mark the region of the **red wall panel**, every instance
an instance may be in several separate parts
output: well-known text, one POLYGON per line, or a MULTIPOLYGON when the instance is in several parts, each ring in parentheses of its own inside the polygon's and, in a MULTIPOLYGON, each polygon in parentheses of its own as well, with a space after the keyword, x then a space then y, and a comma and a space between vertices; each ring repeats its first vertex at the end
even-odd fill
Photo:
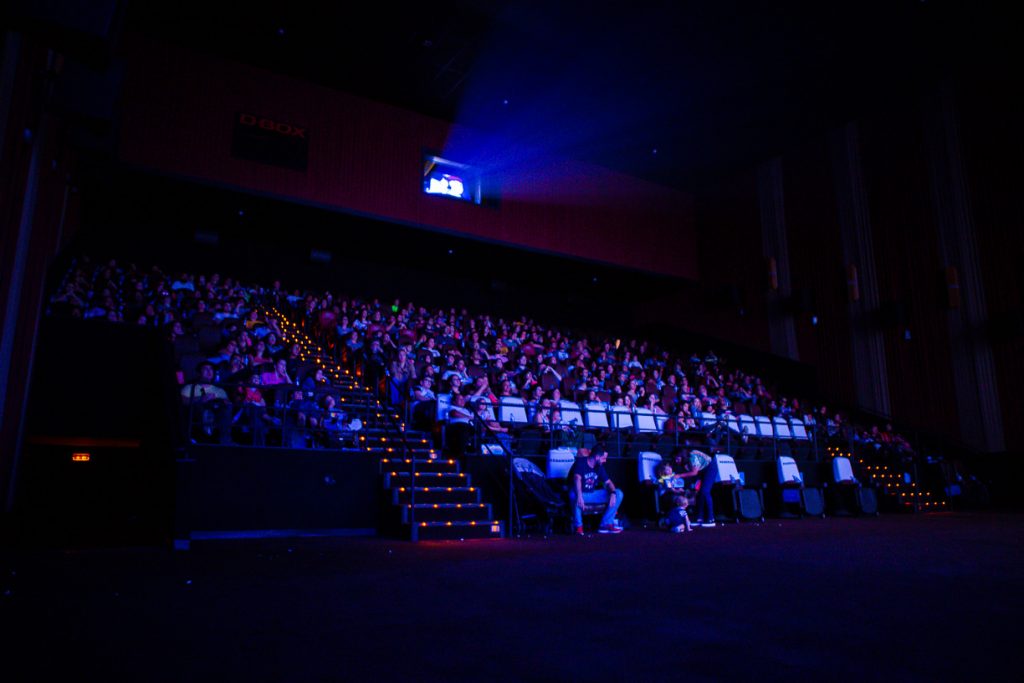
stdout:
POLYGON ((452 124, 245 66, 197 55, 173 47, 129 42, 119 157, 127 164, 170 174, 409 224, 456 232, 468 236, 695 280, 697 273, 693 202, 688 195, 590 165, 568 161, 560 165, 571 179, 573 197, 529 201, 505 197, 497 207, 483 207, 425 195, 421 191, 421 159, 424 149, 443 150, 452 124), (230 153, 234 117, 243 111, 308 128, 309 161, 306 173, 233 158, 230 153))

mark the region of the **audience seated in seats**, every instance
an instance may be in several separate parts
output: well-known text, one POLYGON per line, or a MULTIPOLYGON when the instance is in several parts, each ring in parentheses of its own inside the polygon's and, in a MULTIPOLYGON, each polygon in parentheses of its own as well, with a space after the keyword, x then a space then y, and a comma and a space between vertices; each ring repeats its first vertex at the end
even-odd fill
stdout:
POLYGON ((197 381, 184 385, 180 393, 184 405, 188 406, 193 427, 198 426, 203 436, 210 438, 216 436, 219 442, 225 444, 230 443, 231 438, 230 429, 232 414, 227 392, 214 384, 214 369, 212 364, 205 362, 199 365, 197 381))
POLYGON ((561 411, 553 402, 548 414, 547 420, 543 424, 545 431, 550 435, 552 447, 558 447, 574 443, 576 439, 576 431, 575 426, 568 423, 563 419, 561 411))
POLYGON ((507 428, 503 426, 496 420, 492 418, 489 409, 491 405, 487 399, 478 399, 475 404, 475 409, 476 415, 483 424, 484 433, 483 434, 485 442, 489 440, 497 440, 508 452, 512 452, 512 439, 507 428))
POLYGON ((665 415, 665 410, 661 407, 659 395, 655 394, 649 394, 646 398, 646 403, 644 407, 658 415, 665 415))
MULTIPOLYGON (((299 367, 304 361, 302 357, 302 350, 300 345, 296 343, 292 343, 288 348, 283 358, 286 363, 286 368, 289 374, 290 375, 296 373, 299 367)), ((277 360, 281 360, 280 356, 277 360)))
POLYGON ((265 398, 259 388, 260 384, 260 374, 253 373, 248 380, 249 384, 241 386, 237 389, 242 395, 242 399, 237 411, 234 416, 233 423, 250 432, 252 446, 265 446, 266 429, 280 426, 280 422, 268 414, 265 398))
POLYGON ((433 388, 433 376, 426 374, 421 377, 413 388, 411 405, 410 407, 413 423, 421 428, 431 428, 436 414, 437 398, 433 388))
POLYGON ((252 373, 242 356, 236 354, 231 357, 230 362, 219 364, 225 369, 219 374, 224 377, 227 384, 233 384, 242 383, 248 380, 252 373))
POLYGON ((473 387, 469 393, 470 400, 486 399, 492 405, 497 405, 498 399, 490 389, 488 377, 482 376, 476 379, 473 383, 473 387))
POLYGON ((288 372, 287 363, 286 359, 280 359, 274 363, 274 368, 273 372, 266 372, 261 375, 261 382, 264 386, 268 386, 282 384, 293 384, 288 372))
POLYGON ((614 403, 628 408, 639 405, 674 416, 664 423, 663 432, 692 431, 701 412, 764 414, 789 418, 803 417, 809 433, 821 443, 862 446, 868 453, 911 455, 910 442, 887 426, 855 425, 821 405, 813 409, 796 397, 781 395, 755 373, 732 367, 714 352, 678 356, 645 340, 589 338, 544 326, 526 316, 511 321, 451 308, 431 311, 422 306, 396 301, 390 311, 378 301, 295 290, 289 295, 277 281, 270 287, 251 286, 221 275, 176 272, 170 277, 161 269, 77 257, 48 301, 48 315, 161 328, 180 353, 196 353, 188 337, 193 334, 202 342, 198 347, 224 382, 245 382, 253 372, 260 372, 263 385, 293 384, 295 378, 304 377, 300 347, 283 331, 276 317, 268 317, 260 302, 280 307, 310 334, 325 342, 336 337, 341 341, 331 352, 353 367, 361 366, 370 380, 382 363, 401 387, 389 396, 393 404, 402 401, 417 376, 417 360, 423 363, 421 374, 444 373, 447 381, 455 374, 461 379, 452 393, 498 401, 490 386, 500 387, 501 396, 523 396, 531 419, 538 413, 538 387, 570 392, 573 401, 594 401, 590 391, 614 392, 614 403), (257 367, 274 361, 273 373, 257 367), (283 372, 275 361, 285 360, 283 372))
POLYGON ((446 431, 446 439, 453 452, 459 454, 465 454, 467 447, 471 440, 474 431, 473 426, 473 413, 467 406, 466 396, 453 392, 451 405, 448 414, 448 427, 446 431))
POLYGON ((300 385, 303 391, 312 393, 320 389, 326 388, 329 384, 322 367, 317 367, 304 378, 300 385))
MULTIPOLYGON (((372 386, 377 386, 378 382, 383 378, 390 362, 385 351, 381 340, 376 338, 370 341, 369 345, 364 347, 362 354, 363 372, 368 384, 372 386)), ((390 337, 383 337, 390 340, 390 337)))
POLYGON ((335 446, 344 440, 346 436, 350 437, 362 428, 361 421, 357 418, 352 418, 345 412, 338 409, 334 396, 327 394, 321 399, 319 416, 321 431, 320 442, 327 446, 335 446))
POLYGON ((393 403, 398 403, 400 399, 396 398, 405 394, 410 382, 417 378, 415 362, 409 356, 405 349, 399 348, 394 359, 389 362, 388 369, 391 381, 391 394, 393 403))

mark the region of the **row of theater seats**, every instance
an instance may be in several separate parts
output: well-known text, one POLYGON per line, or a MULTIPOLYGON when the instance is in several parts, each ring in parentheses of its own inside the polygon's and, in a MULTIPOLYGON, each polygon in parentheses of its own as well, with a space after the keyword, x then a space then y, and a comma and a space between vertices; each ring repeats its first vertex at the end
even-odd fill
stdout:
MULTIPOLYGON (((592 430, 618 430, 641 434, 662 434, 669 415, 642 408, 631 409, 623 406, 608 406, 603 403, 578 403, 562 398, 557 405, 561 413, 561 424, 592 430)), ((721 425, 737 435, 766 439, 808 441, 813 437, 804 421, 798 418, 775 417, 744 415, 717 415, 713 413, 702 413, 694 419, 703 431, 721 425)), ((493 406, 485 399, 489 418, 509 427, 519 427, 533 424, 531 409, 520 397, 502 397, 497 406, 493 406)), ((451 400, 451 394, 440 394, 437 403, 437 419, 441 422, 447 421, 451 400)))
MULTIPOLYGON (((865 489, 854 474, 849 457, 832 458, 830 478, 822 483, 823 487, 807 485, 795 459, 786 455, 776 458, 776 480, 770 487, 767 481, 760 486, 748 487, 744 473, 739 470, 733 456, 719 452, 712 457, 715 474, 714 484, 718 497, 728 503, 720 516, 730 521, 765 519, 765 492, 770 496, 769 507, 774 514, 781 517, 824 516, 826 512, 826 496, 824 491, 832 489, 827 501, 833 514, 878 514, 877 498, 873 489, 865 489)), ((640 452, 637 460, 638 481, 654 496, 651 505, 661 515, 656 469, 663 459, 658 452, 640 452)), ((558 448, 550 450, 546 459, 545 477, 556 482, 565 479, 576 457, 576 449, 558 448)))

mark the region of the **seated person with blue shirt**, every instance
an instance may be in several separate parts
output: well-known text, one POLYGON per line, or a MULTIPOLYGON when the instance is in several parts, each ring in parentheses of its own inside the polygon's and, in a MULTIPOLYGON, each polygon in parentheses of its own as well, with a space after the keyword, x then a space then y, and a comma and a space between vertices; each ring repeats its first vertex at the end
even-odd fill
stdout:
POLYGON ((579 449, 577 457, 568 474, 570 486, 570 505, 573 511, 574 531, 576 535, 584 535, 582 515, 586 504, 603 503, 607 499, 607 508, 603 516, 598 533, 607 534, 620 534, 623 528, 616 523, 616 515, 623 498, 621 490, 617 489, 605 470, 604 465, 608 457, 607 449, 596 445, 592 451, 585 448, 579 449))

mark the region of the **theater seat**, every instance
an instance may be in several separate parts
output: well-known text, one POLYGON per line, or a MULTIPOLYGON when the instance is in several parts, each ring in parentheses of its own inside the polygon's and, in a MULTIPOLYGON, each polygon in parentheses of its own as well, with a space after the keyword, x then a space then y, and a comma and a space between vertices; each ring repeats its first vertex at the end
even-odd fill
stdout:
POLYGON ((748 437, 757 437, 757 428, 753 417, 748 414, 738 416, 738 421, 741 434, 748 437))
POLYGON ((780 456, 777 461, 778 493, 779 517, 799 518, 805 515, 824 516, 824 509, 823 500, 820 489, 805 486, 804 478, 793 458, 788 456, 780 456))
POLYGON ((655 513, 660 517, 661 512, 657 484, 656 468, 662 461, 662 456, 655 452, 649 451, 639 452, 638 463, 638 479, 641 487, 652 492, 655 513))
POLYGON ((659 431, 655 415, 651 409, 638 408, 634 413, 634 425, 637 433, 658 433, 659 431))
POLYGON ((792 438, 799 441, 805 441, 809 440, 809 434, 803 422, 798 418, 791 418, 790 423, 792 438))
POLYGON ((763 439, 769 440, 773 439, 775 435, 771 419, 766 416, 759 416, 755 418, 755 422, 758 436, 763 439))
POLYGON ((744 487, 744 478, 738 470, 732 456, 720 453, 715 455, 713 460, 715 469, 715 487, 722 492, 715 504, 716 510, 716 517, 737 522, 741 519, 756 520, 764 520, 763 506, 763 496, 761 490, 744 487), (730 515, 723 515, 718 512, 721 507, 719 503, 722 498, 729 502, 731 506, 730 515))
POLYGON ((498 416, 498 422, 508 425, 526 425, 529 421, 525 405, 523 398, 506 396, 499 399, 498 416))
POLYGON ((831 485, 826 487, 827 501, 831 507, 831 514, 838 516, 849 516, 859 514, 877 514, 877 506, 874 489, 866 496, 862 495, 863 486, 854 474, 850 458, 842 456, 832 458, 832 480, 831 485), (869 498, 869 505, 864 505, 864 497, 869 498))
POLYGON ((608 412, 604 403, 595 402, 585 404, 583 410, 584 420, 584 424, 587 429, 596 429, 605 430, 609 428, 608 412))
POLYGON ((620 430, 632 431, 633 427, 633 419, 631 411, 627 408, 623 406, 614 406, 610 409, 611 425, 611 429, 620 430))
POLYGON ((556 448, 550 450, 547 455, 546 472, 548 479, 558 479, 565 480, 575 460, 576 454, 576 449, 572 448, 556 448))
POLYGON ((439 422, 446 422, 448 419, 448 414, 451 407, 451 401, 452 397, 450 393, 436 395, 436 420, 439 422))
POLYGON ((579 404, 567 399, 560 399, 559 404, 559 409, 561 412, 563 422, 574 427, 578 427, 584 425, 584 419, 579 404))

